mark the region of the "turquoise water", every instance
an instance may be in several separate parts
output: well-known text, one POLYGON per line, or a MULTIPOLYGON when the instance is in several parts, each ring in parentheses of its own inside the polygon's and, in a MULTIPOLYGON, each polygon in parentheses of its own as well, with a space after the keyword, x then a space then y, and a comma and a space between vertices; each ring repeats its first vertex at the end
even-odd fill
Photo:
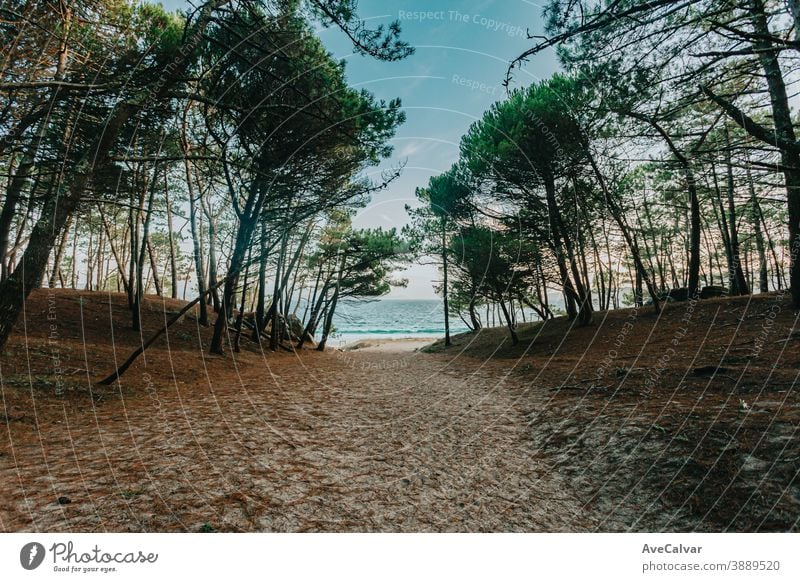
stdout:
MULTIPOLYGON (((337 334, 329 340, 331 346, 339 346, 370 338, 417 338, 444 337, 444 318, 442 300, 416 300, 382 299, 370 302, 347 302, 339 305, 334 316, 334 324, 337 334)), ((451 333, 459 333, 469 330, 458 317, 450 317, 451 333)))

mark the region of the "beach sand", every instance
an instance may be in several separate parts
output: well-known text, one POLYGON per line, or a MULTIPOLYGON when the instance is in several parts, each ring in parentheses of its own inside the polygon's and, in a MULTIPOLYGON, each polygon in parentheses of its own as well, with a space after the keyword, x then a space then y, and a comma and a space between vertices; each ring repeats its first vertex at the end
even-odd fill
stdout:
POLYGON ((351 343, 340 348, 341 351, 350 352, 358 351, 363 352, 371 352, 384 353, 416 351, 421 349, 434 343, 438 338, 433 337, 423 338, 375 339, 372 338, 351 343))
MULTIPOLYGON (((529 441, 523 417, 513 398, 491 376, 471 377, 451 368, 449 358, 402 351, 304 353, 301 360, 290 354, 270 354, 267 359, 245 352, 238 357, 239 374, 210 369, 208 380, 188 381, 153 372, 142 386, 142 369, 123 379, 120 395, 107 389, 95 403, 86 393, 70 395, 65 402, 42 395, 33 402, 18 393, 8 399, 9 432, 3 434, 0 461, 0 523, 5 531, 532 531, 582 531, 591 527, 565 482, 548 470, 529 441)), ((150 352, 150 366, 159 370, 167 354, 150 352)))
MULTIPOLYGON (((414 352, 426 340, 378 342, 354 351, 268 352, 247 341, 241 353, 210 357, 197 339, 208 334, 190 317, 170 331, 169 343, 161 340, 131 367, 117 386, 99 387, 95 383, 140 340, 130 328, 124 295, 101 294, 56 292, 52 301, 61 327, 57 346, 66 394, 55 398, 46 314, 52 304, 39 292, 29 301, 27 335, 15 335, 2 359, 4 429, 0 436, 0 530, 13 531, 582 531, 591 527, 559 476, 548 471, 532 444, 519 406, 494 374, 474 374, 448 357, 414 352), (113 314, 116 344, 109 343, 109 311, 113 314)), ((173 304, 149 299, 144 308, 146 330, 155 330, 173 304)))
MULTIPOLYGON (((695 310, 697 325, 664 364, 664 345, 682 325, 685 307, 668 305, 662 317, 631 310, 597 315, 596 325, 578 329, 565 320, 520 327, 521 345, 512 347, 503 328, 454 337, 453 349, 416 351, 417 343, 405 341, 375 342, 355 350, 272 352, 247 340, 240 353, 207 356, 208 331, 188 316, 132 366, 117 385, 102 388, 95 383, 140 342, 139 332, 131 331, 125 295, 56 291, 51 298, 37 291, 28 303, 25 333, 16 333, 0 357, 3 405, 0 415, 0 531, 390 531, 785 531, 797 526, 796 459, 800 449, 796 433, 800 404, 793 388, 800 358, 791 342, 794 316, 787 307, 776 317, 771 338, 756 355, 752 351, 765 315, 780 296, 702 302, 695 310), (57 339, 46 315, 57 313, 57 339), (751 317, 749 337, 736 326, 751 317), (747 348, 748 375, 738 378, 747 348), (109 313, 113 316, 115 344, 110 342, 109 313), (58 381, 66 389, 64 396, 53 395, 58 381)), ((181 303, 149 298, 143 307, 145 329, 151 332, 181 303)))

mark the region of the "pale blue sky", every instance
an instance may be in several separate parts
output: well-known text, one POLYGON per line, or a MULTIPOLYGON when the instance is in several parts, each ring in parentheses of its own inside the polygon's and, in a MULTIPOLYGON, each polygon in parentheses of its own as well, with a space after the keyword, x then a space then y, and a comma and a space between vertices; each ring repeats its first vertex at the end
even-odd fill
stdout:
MULTIPOLYGON (((503 98, 505 90, 502 86, 508 62, 530 46, 531 41, 526 38, 526 28, 535 35, 542 32, 542 5, 525 0, 467 0, 459 2, 436 0, 404 0, 396 3, 383 0, 360 0, 359 15, 373 25, 400 20, 404 39, 416 47, 416 53, 402 62, 386 63, 354 54, 348 40, 335 29, 322 30, 320 35, 335 57, 346 61, 348 78, 352 85, 365 88, 382 99, 402 98, 408 121, 400 128, 394 141, 395 155, 386 165, 407 161, 403 175, 386 191, 374 196, 372 202, 356 219, 356 226, 402 227, 409 220, 403 207, 413 202, 415 187, 426 184, 429 178, 448 169, 458 159, 458 142, 469 126, 494 102, 503 98)), ((439 276, 435 267, 415 265, 402 275, 410 280, 408 288, 394 290, 390 296, 400 298, 434 298, 433 281, 439 276)), ((517 84, 526 85, 550 76, 558 67, 554 54, 548 53, 535 57, 515 78, 517 84)), ((162 2, 166 7, 181 7, 188 4, 182 0, 167 0, 162 2)))

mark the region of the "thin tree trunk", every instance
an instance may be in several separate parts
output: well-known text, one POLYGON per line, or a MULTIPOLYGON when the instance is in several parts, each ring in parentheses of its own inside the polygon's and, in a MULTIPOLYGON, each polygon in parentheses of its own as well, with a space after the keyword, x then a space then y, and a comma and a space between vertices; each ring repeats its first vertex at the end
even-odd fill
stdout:
POLYGON ((164 189, 166 209, 169 244, 169 254, 171 282, 171 299, 177 299, 178 295, 178 285, 177 254, 173 223, 173 219, 172 206, 169 194, 168 174, 165 170, 164 177, 165 188, 164 189))
POLYGON ((452 345, 450 330, 449 307, 449 300, 448 273, 449 269, 448 260, 448 247, 446 233, 446 224, 444 219, 442 219, 442 230, 441 235, 443 270, 443 305, 444 313, 445 335, 445 346, 448 347, 452 345))
MULTIPOLYGON (((197 202, 192 180, 191 163, 189 158, 191 147, 188 140, 187 125, 188 105, 182 117, 182 131, 181 135, 184 152, 184 167, 190 207, 190 228, 193 246, 193 256, 199 296, 205 296, 206 287, 201 244, 199 238, 197 202)), ((203 301, 200 306, 199 323, 204 326, 209 325, 207 304, 203 301)))
POLYGON ((266 327, 267 320, 266 315, 266 292, 267 280, 266 275, 268 254, 267 249, 266 235, 267 231, 266 221, 262 221, 259 245, 260 245, 259 263, 258 282, 259 286, 255 319, 255 328, 253 331, 253 339, 257 341, 266 327))
POLYGON ((733 169, 730 150, 731 146, 729 132, 726 124, 723 129, 726 145, 725 152, 727 192, 730 232, 730 245, 732 261, 732 269, 731 278, 734 283, 732 287, 732 292, 741 295, 746 295, 750 293, 749 287, 744 275, 740 261, 740 251, 734 195, 735 189, 733 174, 733 169))
POLYGON ((250 258, 252 255, 252 248, 248 252, 248 259, 243 276, 241 298, 239 312, 237 315, 236 326, 236 335, 234 345, 234 352, 239 353, 241 350, 240 346, 241 342, 241 334, 244 320, 245 306, 248 284, 250 262, 250 258))
POLYGON ((232 303, 238 275, 242 269, 246 253, 250 245, 255 224, 253 216, 257 217, 260 211, 260 207, 256 212, 249 212, 241 217, 228 272, 236 275, 226 277, 221 302, 221 308, 216 319, 212 339, 209 350, 211 354, 223 355, 223 341, 228 329, 228 321, 233 307, 232 303))
POLYGON ((79 218, 75 218, 74 224, 72 252, 70 263, 71 274, 70 272, 71 289, 77 289, 77 252, 78 234, 79 234, 78 228, 79 218))
POLYGON ((320 286, 324 264, 321 260, 320 263, 312 296, 309 302, 310 308, 309 318, 306 323, 303 335, 300 340, 297 348, 302 348, 307 338, 313 334, 316 328, 318 315, 327 292, 327 285, 331 282, 327 278, 324 286, 320 286))
POLYGON ((469 302, 468 311, 472 325, 473 331, 479 331, 482 326, 479 318, 476 312, 476 298, 474 293, 469 302))
POLYGON ((747 169, 747 179, 752 208, 750 215, 753 227, 756 244, 759 260, 759 289, 761 293, 766 293, 769 291, 768 274, 768 268, 764 237, 761 227, 760 208, 752 178, 749 166, 747 169))
POLYGON ((317 351, 324 351, 326 346, 327 342, 332 326, 333 317, 338 303, 340 289, 346 263, 347 253, 343 251, 339 262, 337 278, 332 298, 326 310, 323 331, 321 339, 317 347, 317 351))
MULTIPOLYGON (((148 348, 175 323, 178 321, 197 304, 204 300, 205 295, 200 295, 186 305, 176 314, 171 317, 164 326, 155 333, 129 356, 115 371, 98 382, 99 385, 109 385, 122 376, 141 354, 148 348)), ((220 286, 226 282, 227 278, 217 284, 220 286)), ((211 288, 205 292, 211 292, 211 288)))
POLYGON ((147 248, 150 260, 151 269, 153 276, 156 293, 159 297, 163 295, 162 290, 162 286, 158 276, 157 261, 151 240, 148 237, 147 244, 147 248))
POLYGON ((49 280, 48 285, 49 289, 55 287, 56 278, 61 278, 61 267, 72 220, 72 216, 70 216, 63 230, 62 236, 59 244, 58 244, 54 260, 54 267, 49 280))
POLYGON ((267 317, 271 322, 270 335, 270 349, 274 351, 278 349, 281 338, 280 336, 282 331, 280 324, 281 315, 279 307, 279 299, 281 291, 281 283, 283 268, 288 242, 288 233, 285 229, 281 236, 281 245, 277 259, 273 291, 270 308, 267 317))
POLYGON ((120 260, 110 228, 101 205, 97 205, 101 219, 109 244, 113 257, 117 265, 117 269, 121 279, 125 291, 128 292, 128 281, 123 268, 124 260, 120 260))
POLYGON ((508 329, 512 340, 512 345, 516 346, 519 342, 518 336, 516 332, 514 324, 507 308, 503 300, 499 299, 499 304, 507 324, 508 329))
POLYGON ((590 150, 588 144, 586 144, 586 151, 589 155, 589 161, 601 187, 606 202, 606 206, 614 219, 617 223, 634 261, 636 268, 639 272, 647 288, 652 300, 654 309, 656 313, 660 313, 660 303, 658 294, 642 261, 641 256, 636 239, 632 236, 631 231, 619 206, 610 191, 606 183, 605 179, 590 150))

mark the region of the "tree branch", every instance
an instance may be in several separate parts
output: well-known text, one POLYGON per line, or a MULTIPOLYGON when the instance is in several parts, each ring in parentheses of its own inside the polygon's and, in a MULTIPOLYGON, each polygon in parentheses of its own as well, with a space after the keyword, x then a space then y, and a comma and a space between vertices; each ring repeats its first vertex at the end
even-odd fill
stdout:
POLYGON ((800 153, 800 147, 797 142, 791 142, 781 138, 773 131, 771 131, 754 120, 732 103, 722 97, 717 95, 708 86, 702 85, 700 87, 701 92, 722 109, 729 117, 749 134, 753 137, 778 148, 782 150, 791 151, 795 153, 800 153))

